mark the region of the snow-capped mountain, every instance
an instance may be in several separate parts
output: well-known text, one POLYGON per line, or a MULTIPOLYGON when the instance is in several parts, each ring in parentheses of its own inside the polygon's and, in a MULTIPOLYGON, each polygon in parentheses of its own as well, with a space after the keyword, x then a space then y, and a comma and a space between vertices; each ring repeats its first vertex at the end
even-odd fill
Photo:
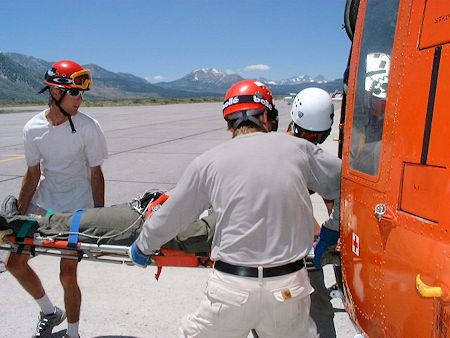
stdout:
POLYGON ((173 81, 156 83, 155 85, 165 88, 169 88, 181 90, 187 90, 195 92, 203 92, 209 94, 217 93, 222 95, 232 84, 243 79, 242 77, 236 74, 230 74, 220 71, 215 68, 200 68, 194 70, 180 79, 173 81))
POLYGON ((236 74, 229 74, 220 71, 215 68, 202 68, 194 70, 190 73, 182 78, 183 79, 208 83, 219 84, 225 83, 228 84, 242 79, 243 78, 236 74))
MULTIPOLYGON (((174 81, 155 83, 157 85, 166 88, 209 94, 223 95, 230 86, 235 82, 245 79, 237 74, 230 74, 219 70, 215 68, 200 68, 194 70, 180 79, 174 81)), ((302 89, 308 86, 317 86, 327 88, 336 87, 336 81, 328 82, 321 74, 313 78, 308 75, 298 75, 287 79, 277 80, 271 80, 263 78, 259 78, 260 81, 270 86, 274 94, 278 95, 289 89, 293 91, 302 89)))
POLYGON ((319 75, 313 78, 308 75, 298 75, 286 79, 276 80, 270 80, 262 78, 260 80, 265 83, 269 85, 275 85, 273 86, 282 85, 294 85, 310 83, 318 83, 320 84, 329 82, 321 75, 319 75))

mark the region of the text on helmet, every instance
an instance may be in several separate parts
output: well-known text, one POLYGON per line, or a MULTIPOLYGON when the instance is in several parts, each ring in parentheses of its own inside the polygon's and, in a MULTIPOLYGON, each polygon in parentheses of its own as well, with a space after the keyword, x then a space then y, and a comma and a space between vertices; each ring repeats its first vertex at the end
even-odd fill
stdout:
POLYGON ((271 103, 267 100, 263 98, 260 98, 255 95, 253 95, 253 102, 258 103, 260 103, 266 107, 270 110, 272 110, 273 107, 271 103))
POLYGON ((239 103, 239 97, 237 96, 230 98, 224 102, 222 110, 223 109, 225 109, 230 106, 235 104, 239 103))
POLYGON ((225 101, 224 101, 222 109, 224 109, 223 110, 232 105, 234 105, 240 103, 245 103, 250 102, 257 103, 261 104, 267 108, 272 112, 273 108, 272 102, 271 104, 269 100, 257 96, 259 95, 258 94, 251 96, 252 95, 247 95, 231 97, 225 101))

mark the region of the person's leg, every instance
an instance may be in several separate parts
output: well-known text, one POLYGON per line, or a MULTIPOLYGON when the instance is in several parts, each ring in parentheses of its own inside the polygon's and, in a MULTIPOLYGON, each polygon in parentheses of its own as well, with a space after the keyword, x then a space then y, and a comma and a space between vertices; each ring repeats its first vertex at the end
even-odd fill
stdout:
POLYGON ((308 274, 310 279, 310 282, 315 291, 311 295, 311 307, 310 314, 316 325, 321 338, 335 338, 336 336, 333 318, 334 318, 334 314, 333 307, 330 301, 327 288, 325 287, 323 270, 321 267, 320 269, 308 270, 308 274))
POLYGON ((211 251, 211 245, 215 229, 216 221, 216 215, 213 213, 194 222, 184 229, 180 231, 174 239, 163 245, 163 248, 179 250, 189 253, 198 253, 203 252, 207 253, 211 251))
POLYGON ((303 337, 306 338, 318 338, 319 336, 314 322, 310 316, 310 295, 312 290, 306 270, 304 268, 294 273, 282 276, 267 278, 263 278, 263 292, 261 292, 261 302, 258 309, 259 319, 257 324, 254 328, 260 338, 270 338, 274 337, 293 338, 303 337))
MULTIPOLYGON (((71 328, 75 328, 78 329, 78 325, 80 313, 81 301, 81 291, 78 285, 77 280, 77 269, 78 261, 75 259, 66 259, 62 258, 60 265, 60 278, 64 291, 64 298, 65 306, 67 317, 68 325, 71 325, 71 328)), ((71 336, 76 337, 78 332, 75 334, 71 332, 71 336)))
POLYGON ((54 306, 46 294, 41 282, 38 276, 31 268, 28 263, 30 255, 26 254, 19 254, 11 252, 8 260, 6 266, 8 270, 18 281, 21 285, 36 301, 41 309, 41 311, 34 335, 31 337, 49 337, 54 327, 62 322, 65 318, 65 312, 54 306))
POLYGON ((250 302, 257 300, 257 289, 252 296, 252 288, 255 289, 255 283, 250 283, 250 288, 245 283, 244 278, 238 278, 239 284, 235 283, 236 278, 229 278, 226 274, 213 271, 210 276, 207 285, 204 296, 196 312, 185 317, 179 330, 179 337, 206 338, 247 338, 252 326, 252 314, 249 307, 250 302))
POLYGON ((6 265, 7 270, 14 276, 25 290, 35 299, 40 299, 45 295, 45 291, 39 278, 35 272, 31 268, 28 263, 30 255, 26 254, 19 254, 11 252, 6 265))
MULTIPOLYGON (((286 310, 284 305, 278 309, 282 311, 276 310, 273 314, 278 313, 278 316, 274 316, 274 320, 267 318, 263 320, 256 326, 255 331, 259 338, 271 338, 275 337, 292 338, 296 338, 300 337, 305 338, 320 338, 314 322, 308 313, 310 306, 310 297, 308 296, 290 301, 291 303, 295 303, 295 307, 287 306, 286 310), (296 314, 295 319, 290 315, 294 313, 296 314)), ((275 305, 275 307, 271 306, 272 310, 279 307, 279 305, 275 305)))

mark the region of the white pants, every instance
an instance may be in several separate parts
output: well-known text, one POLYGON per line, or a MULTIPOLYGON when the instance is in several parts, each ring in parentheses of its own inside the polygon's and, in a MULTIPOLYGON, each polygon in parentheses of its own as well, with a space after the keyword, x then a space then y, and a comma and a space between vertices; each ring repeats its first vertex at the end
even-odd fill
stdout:
POLYGON ((294 273, 282 276, 266 278, 253 278, 241 277, 214 270, 210 275, 202 302, 196 312, 184 318, 179 332, 180 337, 229 338, 247 338, 251 329, 255 329, 260 338, 281 338, 318 337, 316 327, 309 314, 310 306, 310 295, 313 291, 308 278, 307 272, 305 268, 294 273))

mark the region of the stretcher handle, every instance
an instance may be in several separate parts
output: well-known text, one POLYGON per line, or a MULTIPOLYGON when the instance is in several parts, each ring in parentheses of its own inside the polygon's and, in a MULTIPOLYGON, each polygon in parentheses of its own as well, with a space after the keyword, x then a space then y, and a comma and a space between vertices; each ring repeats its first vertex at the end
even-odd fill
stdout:
POLYGON ((170 249, 162 249, 152 256, 152 265, 157 266, 157 271, 155 275, 156 280, 159 280, 160 275, 162 271, 162 266, 183 267, 196 267, 201 266, 208 267, 212 267, 213 263, 209 257, 209 254, 205 255, 201 255, 192 253, 186 253, 182 251, 170 249))
MULTIPOLYGON (((7 235, 7 239, 10 243, 15 244, 20 244, 36 246, 43 246, 51 248, 66 249, 68 248, 68 243, 67 241, 59 240, 52 240, 40 239, 38 240, 30 238, 26 238, 22 241, 19 243, 16 242, 16 237, 12 235, 8 236, 7 235)), ((75 247, 74 246, 75 251, 80 249, 80 243, 77 243, 75 247)))

